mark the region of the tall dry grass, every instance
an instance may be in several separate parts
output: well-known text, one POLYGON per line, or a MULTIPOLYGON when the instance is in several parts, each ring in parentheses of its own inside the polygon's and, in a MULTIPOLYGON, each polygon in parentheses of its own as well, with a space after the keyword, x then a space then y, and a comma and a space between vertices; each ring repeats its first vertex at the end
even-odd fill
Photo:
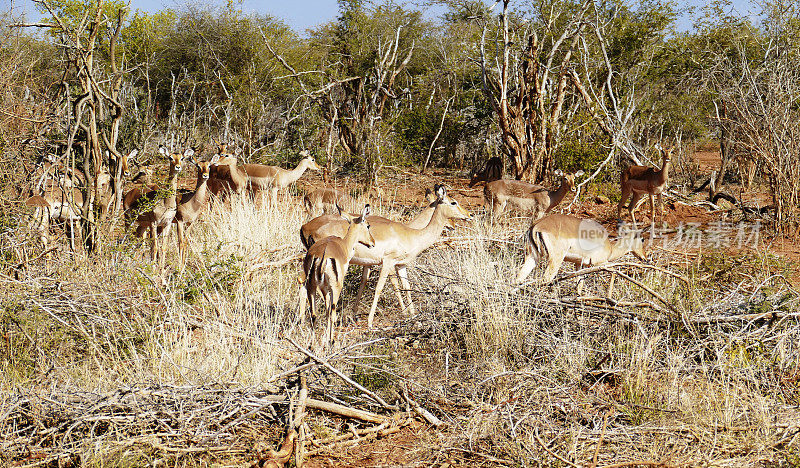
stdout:
MULTIPOLYGON (((576 296, 577 278, 550 286, 518 288, 509 283, 522 259, 520 227, 501 225, 488 229, 479 221, 460 224, 447 240, 424 252, 409 271, 418 314, 399 311, 394 296, 385 291, 378 314, 384 329, 370 332, 363 327, 364 316, 342 327, 336 349, 321 349, 315 341, 312 327, 297 325, 297 258, 303 254, 297 232, 307 217, 299 201, 285 195, 274 210, 240 198, 214 204, 190 233, 191 254, 185 268, 173 264, 164 275, 154 271, 141 243, 123 235, 98 258, 87 259, 62 251, 17 268, 6 261, 0 281, 5 292, 1 300, 4 337, 0 393, 5 397, 57 388, 97 392, 144 385, 213 386, 280 390, 270 378, 303 360, 283 338, 288 336, 328 357, 367 340, 378 340, 336 364, 358 381, 392 401, 405 388, 452 427, 442 435, 445 444, 531 465, 561 463, 552 453, 579 465, 591 462, 599 445, 598 464, 638 460, 673 465, 741 465, 770 462, 789 463, 798 455, 797 427, 800 386, 798 295, 780 276, 787 264, 758 252, 731 266, 729 256, 700 255, 684 263, 654 250, 652 264, 683 274, 690 284, 652 269, 622 268, 632 278, 661 295, 667 305, 630 281, 617 278, 610 302, 584 301, 576 296), (752 318, 704 322, 700 319, 731 317, 745 313, 752 318)), ((600 273, 587 276, 582 297, 605 297, 610 274, 600 273)), ((318 372, 311 376, 313 392, 343 395, 336 380, 318 372)), ((390 195, 373 205, 379 213, 392 217, 409 214, 393 204, 390 195)), ((341 308, 349 309, 357 282, 352 272, 341 308)), ((171 239, 170 260, 178 259, 171 239)), ((344 397, 364 402, 345 390, 344 397)))

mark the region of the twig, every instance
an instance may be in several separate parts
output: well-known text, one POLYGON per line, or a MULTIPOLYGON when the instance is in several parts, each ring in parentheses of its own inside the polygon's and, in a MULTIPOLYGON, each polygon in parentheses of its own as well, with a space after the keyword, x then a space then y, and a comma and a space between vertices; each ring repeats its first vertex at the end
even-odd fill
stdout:
POLYGON ((310 351, 302 347, 289 336, 284 336, 291 344, 308 357, 324 366, 349 384, 367 395, 383 407, 392 410, 397 410, 398 408, 385 402, 382 398, 351 379, 348 377, 325 360, 315 355, 310 351))
POLYGON ((574 468, 581 468, 576 464, 571 462, 551 451, 538 436, 538 433, 534 433, 535 440, 539 443, 544 450, 552 456, 574 468))

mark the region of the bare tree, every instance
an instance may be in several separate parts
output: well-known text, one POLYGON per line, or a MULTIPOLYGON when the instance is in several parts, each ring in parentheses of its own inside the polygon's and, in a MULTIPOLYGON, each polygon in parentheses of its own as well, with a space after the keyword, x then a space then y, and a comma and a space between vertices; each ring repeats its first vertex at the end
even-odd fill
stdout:
POLYGON ((499 42, 493 49, 493 57, 486 52, 488 24, 484 26, 480 47, 480 65, 484 91, 497 116, 503 143, 511 159, 516 179, 538 181, 551 169, 553 154, 558 145, 559 129, 565 116, 565 105, 571 113, 582 101, 604 131, 618 142, 614 145, 630 149, 628 137, 619 133, 630 125, 633 105, 622 106, 616 99, 611 78, 614 73, 603 43, 605 39, 595 3, 587 0, 575 7, 567 2, 555 2, 534 21, 514 16, 509 9, 510 0, 502 0, 503 10, 499 16, 500 28, 495 33, 499 42), (602 80, 590 75, 590 59, 597 56, 601 57, 601 68, 607 72, 602 80), (570 96, 573 92, 581 97, 575 100, 570 96), (600 54, 596 52, 594 45, 599 43, 600 54))
POLYGON ((797 124, 800 119, 800 68, 797 61, 799 13, 795 9, 773 8, 766 4, 766 30, 761 34, 757 33, 735 39, 733 50, 723 51, 718 55, 713 77, 722 101, 726 103, 726 111, 720 114, 720 120, 726 136, 739 150, 750 156, 755 164, 762 167, 771 190, 773 204, 776 210, 775 228, 785 232, 800 225, 797 207, 800 200, 800 128, 797 124))
POLYGON ((64 68, 61 82, 58 88, 64 101, 70 103, 65 126, 67 141, 60 159, 75 173, 82 173, 83 205, 81 209, 83 243, 90 251, 99 247, 100 223, 109 210, 97 210, 104 190, 113 190, 114 212, 118 210, 121 203, 122 181, 121 154, 116 147, 119 135, 119 127, 123 114, 123 107, 119 100, 119 95, 122 84, 122 75, 117 62, 116 47, 128 9, 119 9, 112 20, 106 16, 103 1, 95 2, 82 11, 81 17, 69 20, 61 15, 47 0, 36 0, 50 15, 53 21, 31 25, 49 27, 56 31, 64 56, 64 68), (108 63, 107 69, 100 61, 99 50, 105 37, 107 41, 108 63), (116 169, 111 188, 101 182, 111 166, 116 169))

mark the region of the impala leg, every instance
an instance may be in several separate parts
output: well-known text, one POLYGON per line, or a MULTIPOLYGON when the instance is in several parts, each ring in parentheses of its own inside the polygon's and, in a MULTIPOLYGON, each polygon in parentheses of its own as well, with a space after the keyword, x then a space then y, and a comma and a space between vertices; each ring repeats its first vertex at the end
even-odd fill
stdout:
POLYGON ((298 291, 298 299, 297 312, 299 319, 300 326, 305 324, 307 300, 308 302, 308 290, 306 286, 305 282, 300 284, 298 291))
POLYGON ((559 256, 552 255, 548 258, 547 265, 544 275, 544 283, 551 283, 554 279, 564 259, 563 254, 559 256))
POLYGON ((159 237, 162 237, 159 250, 159 267, 162 271, 165 265, 165 260, 168 240, 171 229, 171 222, 169 222, 164 228, 162 235, 159 237))
POLYGON ((385 260, 380 271, 375 293, 368 317, 368 328, 372 328, 374 316, 379 298, 386 281, 387 277, 389 273, 394 267, 393 265, 389 265, 385 260))
POLYGON ((649 194, 649 198, 651 217, 651 226, 655 226, 656 219, 655 216, 655 197, 653 194, 649 194))
POLYGON ((617 215, 618 221, 622 221, 622 211, 626 201, 631 194, 631 189, 627 186, 623 184, 620 200, 618 204, 617 210, 618 216, 617 215))
POLYGON ((276 206, 277 202, 278 192, 278 188, 273 186, 270 190, 270 206, 276 206))
POLYGON ((328 290, 323 296, 325 304, 325 308, 327 317, 325 334, 324 339, 329 346, 332 342, 333 329, 335 321, 335 304, 332 297, 332 292, 328 290))
POLYGON ((658 196, 658 201, 660 213, 660 217, 663 224, 664 221, 664 210, 663 197, 663 193, 659 193, 658 196))
POLYGON ((157 260, 156 256, 157 246, 156 244, 157 240, 157 228, 154 222, 149 225, 150 236, 151 252, 150 259, 153 263, 157 260))
POLYGON ((399 303, 402 310, 405 310, 406 308, 402 294, 402 288, 399 281, 399 277, 396 275, 390 275, 390 279, 394 288, 396 298, 397 298, 399 303))
POLYGON ((182 272, 185 262, 186 258, 185 245, 185 224, 181 221, 177 221, 176 232, 177 242, 179 254, 179 261, 182 272))
POLYGON ((362 272, 361 281, 358 289, 357 294, 352 307, 352 314, 354 319, 356 318, 360 301, 370 274, 373 268, 369 266, 362 266, 362 272))
POLYGON ((535 267, 537 263, 535 256, 526 254, 524 262, 519 271, 516 278, 516 283, 522 283, 529 275, 535 267))
POLYGON ((412 301, 411 294, 411 286, 408 277, 407 270, 406 266, 397 266, 396 271, 399 278, 402 286, 405 290, 407 297, 409 314, 410 312, 413 316, 416 314, 414 306, 412 301))
POLYGON ((633 192, 630 204, 628 208, 632 223, 635 229, 637 224, 635 219, 634 212, 638 207, 639 203, 643 196, 642 193, 633 192))

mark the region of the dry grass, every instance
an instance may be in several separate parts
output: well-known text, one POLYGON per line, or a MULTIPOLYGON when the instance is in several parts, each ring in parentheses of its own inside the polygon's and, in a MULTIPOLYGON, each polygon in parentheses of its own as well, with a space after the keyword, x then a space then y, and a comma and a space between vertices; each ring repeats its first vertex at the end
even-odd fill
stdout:
MULTIPOLYGON (((377 317, 389 327, 366 332, 363 317, 342 326, 336 349, 321 350, 308 326, 300 327, 296 321, 298 230, 306 216, 300 204, 286 197, 278 210, 258 208, 245 199, 214 205, 191 233, 191 255, 185 269, 171 268, 161 276, 144 258, 145 249, 127 237, 112 242, 101 258, 72 258, 63 250, 18 268, 19 258, 35 258, 35 245, 24 242, 24 228, 8 233, 3 244, 19 246, 5 260, 0 278, 3 340, 0 346, 0 431, 9 442, 0 446, 0 459, 7 462, 24 460, 24 450, 12 438, 58 430, 23 425, 17 403, 37 395, 54 401, 67 395, 116 395, 121 388, 217 389, 213 400, 198 400, 190 390, 170 398, 170 412, 182 397, 196 412, 200 401, 229 408, 228 417, 273 424, 274 419, 246 417, 251 406, 230 403, 230 392, 294 392, 292 382, 272 377, 303 362, 303 357, 283 338, 288 336, 329 358, 358 382, 393 403, 404 389, 448 424, 437 447, 427 446, 420 461, 446 457, 468 464, 494 464, 485 454, 521 465, 590 464, 597 454, 597 465, 638 461, 674 466, 693 465, 731 466, 798 463, 800 384, 798 296, 778 275, 787 266, 760 253, 738 264, 739 278, 712 276, 728 268, 725 256, 706 256, 682 266, 671 265, 672 257, 654 252, 653 264, 686 275, 690 285, 656 270, 617 267, 664 298, 668 306, 635 284, 617 277, 611 303, 576 299, 576 279, 567 279, 551 287, 514 289, 508 281, 521 260, 521 227, 485 229, 479 222, 460 226, 451 239, 425 252, 410 271, 418 315, 397 311, 394 296, 386 291, 377 317)), ((36 448, 47 454, 79 454, 83 461, 101 465, 166 460, 173 464, 215 459, 246 461, 252 442, 275 432, 238 424, 222 431, 237 452, 172 452, 163 447, 180 447, 181 441, 131 444, 124 452, 112 448, 133 436, 121 430, 115 438, 78 424, 72 436, 36 448)), ((315 369, 309 376, 310 392, 375 410, 375 406, 328 374, 315 369)), ((193 447, 221 427, 192 420, 193 424, 165 423, 172 431, 183 431, 193 447)), ((583 296, 605 296, 609 272, 588 275, 583 296)), ((340 422, 319 416, 313 426, 319 436, 337 432, 340 422)), ((167 430, 152 422, 137 428, 140 438, 167 430)), ((349 280, 343 308, 349 308, 357 281, 349 280)), ((392 217, 391 198, 375 209, 392 217)), ((216 447, 217 438, 199 445, 216 447)))

